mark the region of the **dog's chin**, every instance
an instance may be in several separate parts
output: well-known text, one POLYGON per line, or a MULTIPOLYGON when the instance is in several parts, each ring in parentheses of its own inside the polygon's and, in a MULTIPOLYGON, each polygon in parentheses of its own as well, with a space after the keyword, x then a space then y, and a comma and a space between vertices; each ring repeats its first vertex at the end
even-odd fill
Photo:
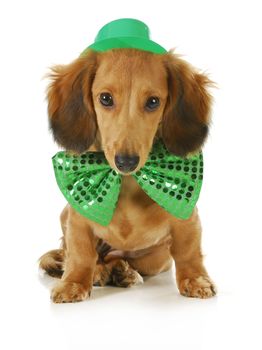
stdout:
POLYGON ((124 176, 129 176, 133 175, 137 172, 142 168, 143 164, 138 164, 138 165, 134 170, 126 172, 124 171, 122 171, 116 167, 116 165, 107 159, 110 166, 115 172, 116 170, 116 173, 121 175, 124 176))
POLYGON ((141 169, 141 166, 136 167, 134 170, 126 172, 122 171, 115 166, 111 166, 112 170, 113 169, 119 174, 123 176, 129 176, 133 175, 141 169))
POLYGON ((117 173, 118 173, 123 176, 130 176, 136 173, 140 168, 138 168, 134 170, 129 172, 123 172, 118 169, 116 169, 117 173))

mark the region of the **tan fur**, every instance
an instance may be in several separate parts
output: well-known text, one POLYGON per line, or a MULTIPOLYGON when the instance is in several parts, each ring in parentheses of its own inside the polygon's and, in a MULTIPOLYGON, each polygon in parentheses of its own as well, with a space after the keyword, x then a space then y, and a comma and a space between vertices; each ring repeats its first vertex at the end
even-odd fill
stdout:
MULTIPOLYGON (((89 149, 103 150, 111 167, 117 170, 114 160, 116 154, 137 154, 141 158, 135 172, 145 164, 149 152, 156 137, 161 137, 172 152, 182 154, 195 151, 203 144, 208 126, 211 100, 206 88, 209 83, 208 79, 173 54, 159 55, 136 50, 125 49, 96 54, 90 52, 86 58, 79 59, 70 65, 70 75, 65 75, 69 68, 60 68, 49 90, 49 114, 55 138, 67 149, 77 152, 90 143, 89 149), (68 141, 68 132, 66 123, 71 123, 72 111, 75 107, 87 119, 84 143, 77 143, 83 135, 78 139, 77 117, 71 134, 74 143, 68 141), (98 100, 102 92, 109 92, 114 98, 115 106, 105 109, 98 100), (159 108, 150 112, 145 109, 145 101, 151 96, 157 96, 160 100, 159 108), (70 92, 78 97, 74 99, 74 105, 70 104, 70 92), (87 108, 82 106, 88 95, 87 108), (92 125, 89 142, 88 126, 92 125), (92 77, 87 74, 89 64, 92 77), (61 109, 61 105, 67 104, 67 108, 61 109), (94 140, 94 124, 97 128, 94 140), (81 72, 81 83, 79 79, 79 68, 81 72), (63 87, 63 95, 58 91, 63 87), (92 105, 89 99, 92 93, 92 105)), ((137 283, 139 279, 135 271, 143 275, 155 275, 170 268, 174 259, 176 267, 177 284, 182 295, 205 298, 215 294, 215 288, 204 267, 200 244, 202 231, 196 208, 189 220, 178 220, 156 204, 139 186, 131 175, 125 173, 117 206, 112 220, 108 226, 104 227, 83 217, 67 205, 61 216, 61 220, 64 238, 61 250, 49 252, 40 259, 40 266, 55 275, 64 270, 61 281, 54 287, 51 295, 54 302, 68 302, 84 300, 90 294, 93 283, 102 285, 117 280, 121 274, 122 285, 127 286, 137 283), (111 247, 100 262, 98 246, 101 241, 105 242, 111 247), (61 256, 65 256, 65 262, 61 263, 61 256)), ((83 126, 84 121, 82 117, 79 126, 83 126)))

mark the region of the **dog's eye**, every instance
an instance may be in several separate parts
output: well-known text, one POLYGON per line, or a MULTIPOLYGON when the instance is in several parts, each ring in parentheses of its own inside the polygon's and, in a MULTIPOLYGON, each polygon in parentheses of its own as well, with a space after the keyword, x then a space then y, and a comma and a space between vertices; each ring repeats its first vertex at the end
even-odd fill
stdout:
POLYGON ((146 103, 145 107, 148 111, 152 111, 156 109, 160 104, 159 98, 154 96, 150 97, 149 97, 146 103))
POLYGON ((100 96, 100 102, 103 106, 108 107, 112 107, 114 104, 113 98, 111 94, 109 93, 101 93, 100 96))

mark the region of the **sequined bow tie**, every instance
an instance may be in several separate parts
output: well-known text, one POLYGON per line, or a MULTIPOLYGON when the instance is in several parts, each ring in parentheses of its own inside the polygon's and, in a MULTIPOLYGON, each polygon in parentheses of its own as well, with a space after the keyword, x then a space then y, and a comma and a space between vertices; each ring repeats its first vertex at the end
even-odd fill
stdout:
MULTIPOLYGON (((117 202, 121 186, 122 175, 111 168, 102 152, 88 152, 79 156, 64 152, 58 152, 53 158, 53 163, 57 184, 68 202, 74 209, 85 217, 106 227, 112 219, 117 202)), ((180 219, 186 219, 190 217, 198 199, 201 189, 203 174, 203 160, 202 153, 186 158, 181 158, 169 153, 163 144, 159 141, 154 145, 146 163, 141 169, 132 175, 149 197, 168 212, 180 219)))

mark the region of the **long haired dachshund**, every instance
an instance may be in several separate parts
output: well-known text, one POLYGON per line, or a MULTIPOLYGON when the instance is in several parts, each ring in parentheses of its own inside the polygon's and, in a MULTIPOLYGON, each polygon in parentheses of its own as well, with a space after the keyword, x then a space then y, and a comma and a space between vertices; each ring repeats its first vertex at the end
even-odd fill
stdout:
POLYGON ((40 258, 40 265, 49 275, 61 278, 51 292, 51 298, 55 303, 82 301, 90 295, 93 285, 111 285, 126 287, 142 282, 142 276, 151 276, 170 269, 175 260, 177 285, 181 294, 190 297, 208 298, 216 294, 215 287, 204 266, 201 251, 201 225, 196 208, 188 220, 177 219, 159 206, 143 191, 131 175, 144 166, 155 139, 161 139, 169 151, 176 155, 185 156, 199 150, 207 137, 210 118, 211 97, 207 89, 212 85, 209 79, 173 53, 160 55, 134 49, 118 49, 99 53, 91 50, 84 56, 65 66, 58 66, 53 69, 51 76, 52 81, 48 89, 48 109, 51 129, 57 143, 67 150, 79 154, 87 150, 103 151, 110 166, 123 175, 121 190, 113 219, 106 228, 82 216, 67 204, 61 215, 61 221, 63 236, 61 248, 47 253, 40 258))

